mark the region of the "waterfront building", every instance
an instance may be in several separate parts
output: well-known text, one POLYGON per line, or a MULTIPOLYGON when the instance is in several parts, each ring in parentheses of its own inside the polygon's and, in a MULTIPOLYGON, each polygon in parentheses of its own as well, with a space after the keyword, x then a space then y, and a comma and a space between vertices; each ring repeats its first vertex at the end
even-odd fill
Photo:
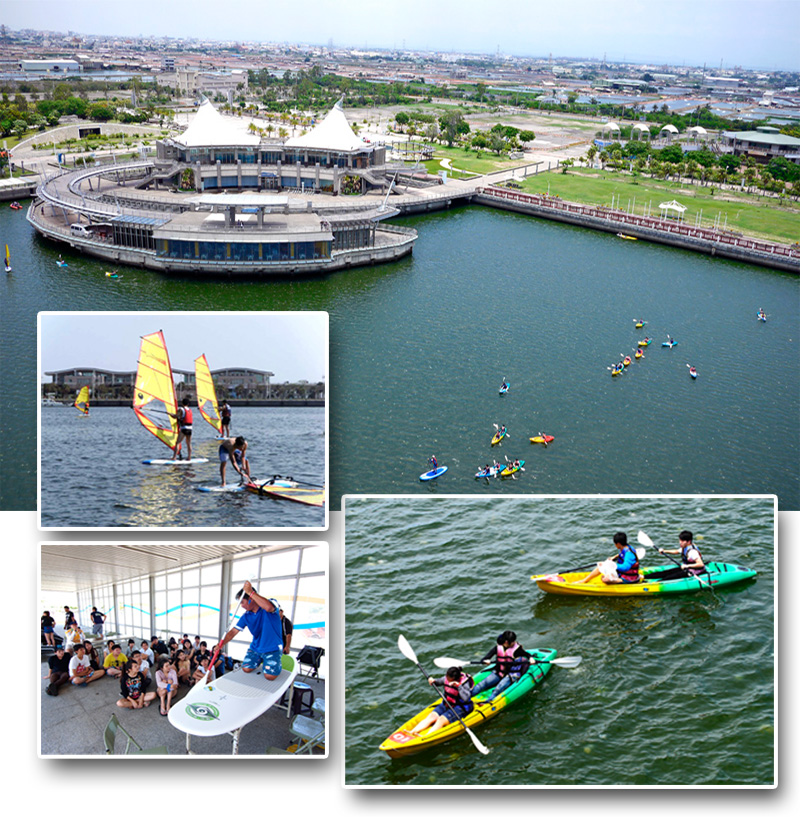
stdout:
POLYGON ((417 231, 382 223, 399 212, 387 202, 395 180, 402 175, 405 187, 438 184, 439 178, 416 173, 402 164, 387 165, 385 146, 360 139, 348 125, 340 103, 310 132, 287 140, 270 140, 236 118, 222 116, 206 99, 191 124, 182 134, 158 141, 156 159, 86 167, 48 176, 37 190, 37 198, 27 216, 39 234, 112 262, 168 272, 233 274, 289 274, 318 273, 394 260, 412 251, 417 231), (370 190, 387 191, 385 196, 366 201, 359 195, 370 190))
POLYGON ((766 163, 772 158, 783 157, 792 162, 800 164, 800 139, 781 133, 778 128, 767 126, 761 126, 751 131, 726 131, 721 134, 722 141, 732 148, 734 155, 741 155, 754 158, 757 162, 766 163))

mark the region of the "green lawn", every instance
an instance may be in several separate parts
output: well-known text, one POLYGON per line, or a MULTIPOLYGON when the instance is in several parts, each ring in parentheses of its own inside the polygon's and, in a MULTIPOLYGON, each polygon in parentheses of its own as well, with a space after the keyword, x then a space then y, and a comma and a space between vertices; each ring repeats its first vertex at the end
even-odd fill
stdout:
POLYGON ((468 153, 462 148, 448 147, 439 145, 435 147, 434 161, 425 163, 430 172, 437 172, 442 169, 440 162, 442 158, 449 158, 453 168, 475 174, 484 174, 503 169, 510 169, 526 163, 521 160, 512 160, 505 156, 471 149, 468 153))
POLYGON ((586 204, 611 206, 613 195, 615 207, 640 214, 660 215, 659 203, 675 200, 687 207, 684 217, 686 223, 694 225, 700 215, 702 226, 713 227, 717 218, 721 227, 749 235, 785 243, 800 241, 800 203, 786 200, 780 206, 777 199, 702 186, 655 180, 648 177, 622 175, 612 171, 599 171, 576 169, 564 174, 558 172, 544 173, 529 177, 521 183, 526 192, 555 194, 566 200, 586 204))

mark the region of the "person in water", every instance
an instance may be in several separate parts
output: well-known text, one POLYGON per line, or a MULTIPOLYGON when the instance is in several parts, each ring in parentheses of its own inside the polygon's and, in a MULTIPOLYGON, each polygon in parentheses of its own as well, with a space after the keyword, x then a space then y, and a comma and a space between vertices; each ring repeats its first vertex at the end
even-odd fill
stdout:
POLYGON ((518 643, 516 633, 512 631, 505 631, 497 637, 495 646, 481 659, 481 663, 487 664, 494 660, 495 664, 490 674, 477 684, 472 691, 473 699, 487 689, 494 688, 486 702, 491 701, 526 673, 530 665, 530 657, 526 650, 518 643))
POLYGON ((192 460, 192 450, 191 441, 193 420, 192 411, 189 406, 190 400, 187 396, 181 400, 181 405, 175 414, 169 414, 177 419, 179 431, 172 460, 179 458, 182 441, 186 440, 188 459, 192 460))
POLYGON ((252 480, 249 475, 249 465, 246 458, 247 443, 244 437, 239 436, 235 438, 226 438, 222 440, 218 449, 220 464, 221 485, 226 486, 226 475, 225 475, 227 463, 230 461, 234 470, 240 475, 242 483, 250 483, 252 480), (247 472, 243 471, 239 464, 240 462, 247 464, 247 472))
POLYGON ((224 400, 220 410, 221 426, 221 436, 226 437, 230 436, 230 426, 232 413, 231 408, 227 400, 224 400))
MULTIPOLYGON (((696 576, 707 572, 706 567, 701 554, 697 547, 693 542, 693 533, 687 529, 678 534, 679 542, 679 548, 675 549, 667 549, 659 548, 659 553, 664 554, 680 554, 681 558, 681 567, 672 571, 676 578, 688 575, 696 576)), ((667 578, 660 574, 658 578, 667 578)))
POLYGON ((448 669, 445 675, 439 678, 428 677, 428 684, 443 687, 442 692, 446 701, 439 704, 416 726, 412 734, 419 735, 428 728, 430 734, 461 718, 462 719, 473 711, 472 690, 474 686, 474 680, 459 667, 453 666, 448 669))
POLYGON ((632 583, 640 581, 639 568, 639 558, 634 548, 627 543, 627 535, 623 532, 617 532, 612 539, 618 551, 617 555, 597 565, 588 575, 575 583, 587 583, 598 576, 602 576, 602 581, 607 584, 626 583, 632 583))

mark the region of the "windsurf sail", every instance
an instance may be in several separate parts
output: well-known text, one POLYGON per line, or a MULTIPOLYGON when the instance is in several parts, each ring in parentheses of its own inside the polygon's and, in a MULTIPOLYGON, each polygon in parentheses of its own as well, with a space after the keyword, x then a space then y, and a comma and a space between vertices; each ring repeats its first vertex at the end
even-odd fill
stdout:
POLYGON ((222 426, 214 384, 205 354, 195 359, 195 366, 197 401, 200 413, 207 422, 220 434, 222 426))
POLYGON ((143 426, 171 449, 175 449, 178 435, 177 410, 177 400, 171 367, 162 331, 142 336, 141 341, 133 399, 133 409, 143 426))
POLYGON ((80 391, 74 403, 75 408, 85 415, 89 413, 89 390, 88 386, 84 386, 80 391))

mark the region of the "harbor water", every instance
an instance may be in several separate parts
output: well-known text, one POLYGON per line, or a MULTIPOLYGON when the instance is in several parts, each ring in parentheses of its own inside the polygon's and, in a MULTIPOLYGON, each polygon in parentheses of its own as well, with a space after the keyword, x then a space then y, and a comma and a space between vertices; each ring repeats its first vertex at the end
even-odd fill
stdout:
POLYGON ((124 267, 119 280, 106 278, 104 262, 65 252, 68 268, 55 266, 60 247, 36 237, 22 213, 0 208, 1 233, 11 248, 13 273, 2 277, 1 449, 5 472, 0 503, 7 509, 34 509, 36 501, 36 313, 41 310, 327 310, 330 314, 330 502, 336 510, 342 493, 371 492, 453 493, 674 492, 776 493, 784 510, 800 510, 800 412, 797 405, 800 380, 800 281, 793 275, 484 208, 468 207, 402 220, 420 231, 413 255, 396 263, 305 280, 282 281, 180 278, 124 267), (475 481, 472 474, 494 456, 527 460, 517 480, 475 481), (613 379, 608 369, 647 335, 654 339, 642 358, 613 379), (432 453, 449 471, 433 484, 418 481, 432 453), (495 424, 506 424, 510 435, 499 447, 490 447, 495 424), (548 448, 528 443, 540 430, 556 438, 548 448), (512 385, 508 394, 499 398, 497 391, 504 376, 512 385), (668 333, 679 342, 673 349, 661 348, 668 333), (769 315, 766 324, 755 320, 759 307, 769 315), (687 364, 697 368, 697 380, 690 379, 687 364), (635 317, 647 322, 641 330, 634 329, 635 317))
MULTIPOLYGON (((398 498, 347 497, 345 502, 346 644, 345 782, 350 785, 487 785, 770 785, 775 774, 775 635, 774 509, 770 499, 711 497, 673 498, 398 498), (438 655, 479 661, 509 628, 525 648, 548 647, 584 659, 576 669, 554 667, 534 691, 474 730, 490 755, 480 755, 466 735, 407 758, 391 759, 377 748, 395 729, 436 699, 417 667, 397 649, 398 635, 404 634, 426 672, 441 677, 432 660, 438 655), (638 529, 644 530, 658 547, 677 548, 677 534, 685 528, 692 530, 703 557, 756 569, 758 577, 729 588, 684 595, 611 598, 554 596, 541 592, 529 576, 589 563, 615 554, 612 535, 622 529, 634 545, 638 529)), ((642 565, 670 564, 666 558, 649 549, 642 565)))
MULTIPOLYGON (((219 443, 213 439, 214 429, 196 423, 193 438, 193 458, 207 458, 209 462, 183 466, 149 466, 141 463, 146 459, 169 459, 173 453, 140 425, 129 408, 93 408, 87 418, 71 408, 43 407, 41 425, 42 464, 41 483, 41 527, 234 527, 323 528, 325 509, 248 493, 202 492, 198 486, 220 486, 219 443)), ((299 482, 320 485, 324 483, 325 418, 323 408, 236 408, 234 431, 253 441, 247 453, 253 479, 265 479, 274 475, 291 476, 299 482)), ((226 483, 236 485, 240 480, 229 463, 226 470, 226 483)))

